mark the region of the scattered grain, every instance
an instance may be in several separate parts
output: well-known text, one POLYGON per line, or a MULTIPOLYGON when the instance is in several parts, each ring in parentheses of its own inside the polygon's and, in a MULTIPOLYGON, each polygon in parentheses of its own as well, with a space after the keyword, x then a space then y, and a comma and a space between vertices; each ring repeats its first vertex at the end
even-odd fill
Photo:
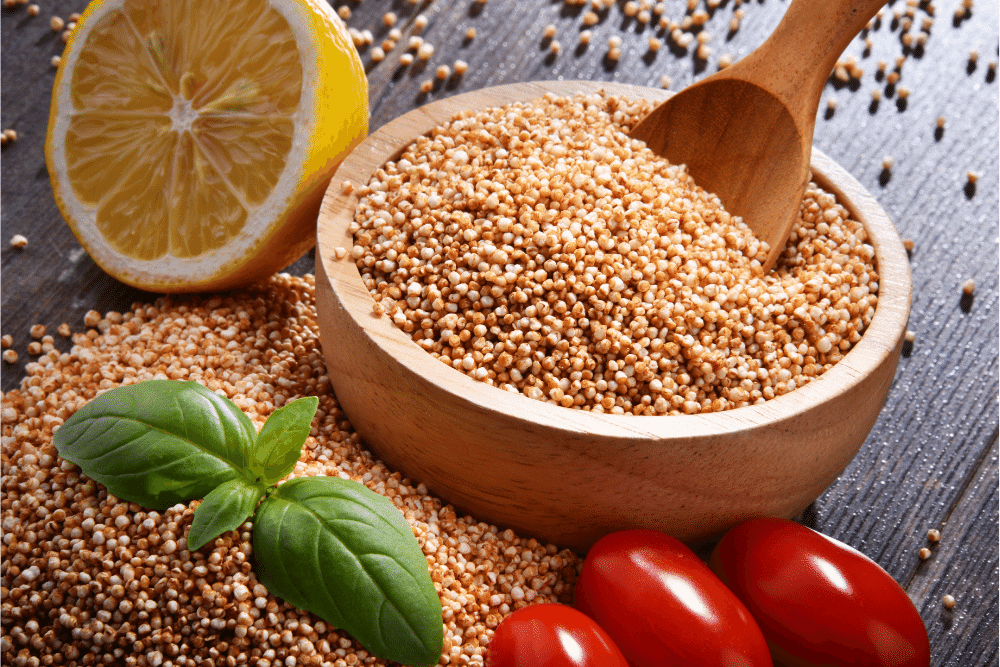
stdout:
POLYGON ((68 324, 64 322, 58 326, 57 331, 61 336, 67 338, 71 336, 71 330, 68 324))
POLYGON ((557 30, 555 24, 549 24, 544 27, 543 33, 543 37, 549 39, 553 38, 556 34, 557 30))
POLYGON ((667 75, 662 75, 660 79, 660 87, 663 89, 669 89, 672 84, 671 78, 667 75))
POLYGON ((608 50, 607 54, 607 58, 612 61, 616 62, 620 59, 621 55, 621 49, 618 47, 613 47, 608 50))
POLYGON ((415 17, 413 26, 414 30, 418 31, 422 31, 428 26, 429 20, 427 16, 423 14, 420 14, 415 17))
POLYGON ((471 40, 475 38, 477 34, 476 27, 468 27, 465 33, 465 37, 467 40, 471 40))
POLYGON ((61 61, 61 57, 58 55, 53 55, 50 61, 52 67, 56 67, 56 68, 60 65, 61 61))
POLYGON ((912 251, 914 247, 914 242, 910 239, 905 239, 904 238, 903 243, 904 248, 908 251, 912 251))
POLYGON ((946 122, 946 118, 943 116, 938 116, 936 120, 936 126, 941 129, 945 128, 946 122))
POLYGON ((457 60, 453 63, 453 67, 455 74, 461 76, 467 71, 469 66, 467 62, 463 60, 457 60))
POLYGON ((352 15, 351 9, 347 5, 343 5, 338 8, 337 13, 339 17, 345 21, 350 19, 352 15))
POLYGON ((46 331, 46 326, 39 324, 35 324, 30 327, 29 332, 30 337, 36 339, 40 339, 44 336, 46 331))
POLYGON ((28 354, 34 356, 39 356, 42 352, 42 346, 40 342, 36 341, 33 341, 28 344, 27 349, 28 354))
POLYGON ((976 285, 974 279, 970 278, 963 283, 962 288, 963 293, 967 295, 971 295, 975 293, 976 285))
POLYGON ((6 349, 10 348, 13 344, 13 340, 11 335, 7 334, 0 336, 0 349, 6 349))
POLYGON ((978 172, 971 170, 967 170, 966 175, 967 181, 972 184, 974 184, 978 181, 979 177, 978 172))
POLYGON ((420 87, 420 92, 426 94, 432 92, 434 84, 433 80, 428 79, 421 82, 420 87))
POLYGON ((60 32, 64 29, 65 25, 65 20, 58 16, 53 16, 50 20, 50 27, 53 32, 60 32))
POLYGON ((942 604, 945 608, 950 610, 954 608, 956 604, 955 598, 951 594, 947 594, 942 597, 942 604))
POLYGON ((882 163, 883 169, 887 170, 887 171, 892 169, 894 165, 894 159, 890 156, 883 156, 882 163))
POLYGON ((592 36, 592 30, 582 30, 579 35, 579 43, 583 45, 587 45, 590 43, 592 36))
POLYGON ((930 558, 932 554, 931 550, 925 547, 923 547, 918 551, 918 555, 921 560, 926 560, 930 558))
POLYGON ((933 528, 928 530, 927 535, 927 541, 934 543, 939 542, 941 535, 939 530, 933 528))
POLYGON ((39 5, 35 4, 30 4, 26 10, 28 15, 33 17, 38 15, 40 13, 40 9, 39 5))
POLYGON ((450 66, 442 64, 443 65, 438 66, 435 72, 436 78, 443 81, 449 77, 451 73, 450 66))
POLYGON ((400 64, 404 66, 408 66, 413 63, 414 59, 414 55, 411 53, 403 53, 399 59, 400 64))
POLYGON ((11 349, 7 349, 3 351, 2 357, 4 362, 12 364, 17 362, 19 355, 15 350, 11 349))
POLYGON ((417 50, 417 57, 421 60, 426 61, 430 59, 433 55, 435 50, 433 45, 428 42, 423 42, 417 50))
POLYGON ((560 53, 561 49, 561 43, 557 40, 553 40, 549 46, 549 50, 552 54, 556 54, 560 53))
POLYGON ((915 338, 916 336, 915 332, 911 330, 907 330, 905 334, 905 341, 911 343, 915 342, 915 338))
POLYGON ((725 54, 719 57, 717 64, 718 69, 723 69, 731 65, 733 61, 733 54, 725 54))
POLYGON ((20 234, 16 234, 11 237, 10 244, 12 248, 19 249, 24 249, 28 244, 28 239, 24 236, 20 234))
POLYGON ((329 475, 352 479, 389 498, 398 507, 415 534, 444 607, 445 650, 440 665, 474 665, 502 617, 530 602, 570 602, 579 561, 576 555, 459 514, 417 484, 387 469, 364 445, 345 418, 331 390, 319 342, 314 300, 314 278, 277 275, 257 288, 214 296, 169 297, 100 318, 93 336, 76 334, 70 352, 28 364, 21 388, 3 393, 3 475, 0 514, 5 539, 1 566, 4 573, 3 663, 18 665, 14 627, 40 665, 135 665, 155 663, 181 665, 381 665, 346 634, 275 597, 254 574, 250 522, 223 534, 195 553, 185 543, 196 503, 182 504, 157 512, 117 499, 56 455, 51 432, 92 397, 115 386, 161 377, 195 380, 237 402, 257 427, 279 406, 301 396, 317 396, 320 401, 314 427, 292 476, 329 475), (515 587, 526 595, 516 601, 515 587), (8 540, 16 534, 18 549, 8 540))

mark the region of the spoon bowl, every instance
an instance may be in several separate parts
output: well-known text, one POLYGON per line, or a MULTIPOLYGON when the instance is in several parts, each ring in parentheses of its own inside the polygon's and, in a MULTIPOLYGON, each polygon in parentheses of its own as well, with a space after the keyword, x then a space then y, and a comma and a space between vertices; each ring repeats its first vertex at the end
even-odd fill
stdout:
POLYGON ((757 237, 771 247, 763 267, 770 270, 782 250, 794 223, 809 175, 814 126, 821 93, 835 63, 848 44, 886 0, 794 0, 772 35, 749 56, 690 86, 657 107, 633 129, 630 136, 644 141, 651 150, 674 164, 684 164, 698 185, 717 195, 728 212, 742 217, 757 237))
POLYGON ((873 320, 856 346, 828 372, 803 387, 758 405, 717 413, 677 416, 640 416, 601 414, 565 408, 501 390, 475 380, 432 357, 386 317, 373 315, 374 301, 349 254, 339 260, 337 250, 353 246, 351 226, 359 196, 340 187, 344 180, 363 185, 387 161, 397 158, 412 141, 461 112, 538 98, 549 92, 559 95, 598 92, 661 101, 671 94, 661 89, 572 81, 513 84, 471 92, 429 104, 392 121, 369 136, 342 162, 320 210, 316 256, 316 298, 321 340, 329 377, 341 409, 375 454, 389 466, 474 518, 580 551, 612 530, 641 527, 662 530, 692 544, 711 539, 742 520, 758 516, 794 516, 816 498, 841 472, 865 440, 889 391, 905 335, 911 288, 908 258, 894 227, 877 203, 849 174, 816 150, 811 164, 815 180, 865 226, 880 276, 879 300, 873 320))

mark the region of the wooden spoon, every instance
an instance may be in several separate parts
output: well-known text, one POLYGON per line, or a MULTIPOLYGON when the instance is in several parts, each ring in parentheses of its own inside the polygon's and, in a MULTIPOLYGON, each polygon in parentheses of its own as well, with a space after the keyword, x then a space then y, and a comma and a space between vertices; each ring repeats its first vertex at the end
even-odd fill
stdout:
POLYGON ((658 106, 632 130, 631 136, 644 141, 656 153, 676 164, 684 163, 698 185, 717 195, 728 211, 742 217, 758 238, 771 245, 764 269, 769 270, 782 251, 796 217, 808 179, 814 126, 822 91, 839 55, 886 0, 794 0, 774 32, 762 45, 745 58, 688 87, 658 106))

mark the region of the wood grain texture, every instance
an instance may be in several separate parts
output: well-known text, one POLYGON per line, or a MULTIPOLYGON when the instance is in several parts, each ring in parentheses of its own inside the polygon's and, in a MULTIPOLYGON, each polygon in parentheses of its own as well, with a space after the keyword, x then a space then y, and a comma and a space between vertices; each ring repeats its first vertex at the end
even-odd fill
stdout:
MULTIPOLYGON (((910 322, 917 339, 901 358, 887 402, 866 442, 844 472, 804 514, 803 521, 866 552, 915 593, 916 574, 936 566, 934 599, 947 590, 959 600, 959 613, 946 625, 930 593, 921 609, 930 631, 935 666, 997 665, 997 568, 997 497, 976 495, 973 489, 996 488, 995 446, 998 423, 998 162, 998 83, 989 63, 998 59, 998 3, 979 0, 967 19, 953 20, 961 0, 939 0, 928 42, 920 50, 902 47, 902 27, 891 14, 906 7, 897 0, 880 22, 846 49, 865 71, 859 82, 827 81, 814 138, 815 146, 849 171, 879 201, 903 236, 914 241, 911 263, 914 291, 910 322), (942 526, 944 541, 961 534, 961 547, 938 548, 931 562, 921 564, 916 555, 930 526, 942 526), (904 50, 908 54, 896 87, 876 76, 876 61, 886 60, 890 71, 904 50), (978 283, 974 299, 962 299, 960 285, 971 276, 978 283), (981 174, 974 188, 967 186, 966 170, 981 174), (893 156, 896 166, 884 173, 882 156, 893 156), (936 117, 947 118, 943 132, 936 131, 936 117), (979 51, 978 63, 970 67, 969 51, 979 51), (897 93, 903 86, 911 91, 904 103, 897 93), (962 613, 962 599, 979 601, 962 613), (832 114, 826 107, 829 98, 839 102, 832 114), (873 104, 873 89, 880 90, 881 100, 873 104)), ((428 64, 399 67, 400 45, 376 66, 362 48, 368 66, 373 129, 426 102, 489 85, 543 79, 585 79, 657 86, 666 74, 674 91, 709 74, 724 53, 740 59, 759 45, 780 21, 788 3, 776 0, 743 3, 745 15, 735 34, 727 29, 735 7, 726 1, 705 24, 714 52, 707 62, 665 44, 655 55, 647 49, 646 38, 664 33, 622 16, 619 4, 601 16, 588 47, 578 46, 583 10, 551 0, 490 0, 479 8, 470 0, 431 0, 415 6, 406 0, 334 0, 353 9, 348 26, 371 29, 379 42, 386 33, 380 15, 390 8, 401 17, 398 26, 407 34, 418 11, 431 19, 423 34, 437 49, 428 64), (470 63, 465 76, 449 78, 425 96, 418 89, 439 64, 453 64, 457 58, 470 63), (552 57, 541 31, 551 22, 563 49, 552 57), (608 61, 606 39, 614 34, 624 38, 619 62, 608 61), (476 26, 478 37, 468 42, 463 36, 467 26, 476 26)), ((44 323, 51 331, 64 321, 80 332, 85 311, 127 308, 134 301, 150 301, 155 295, 136 292, 106 277, 81 251, 52 202, 42 151, 53 72, 49 60, 63 44, 48 27, 48 17, 83 10, 84 0, 50 0, 33 19, 22 10, 0 12, 0 47, 2 51, 0 127, 17 129, 18 141, 2 150, 0 178, 0 268, 2 272, 2 332, 13 336, 20 363, 0 367, 4 391, 20 384, 31 324, 44 323), (15 232, 29 237, 29 248, 16 252, 6 245, 15 232)), ((288 269, 294 273, 312 272, 315 261, 308 255, 288 269)), ((684 13, 681 3, 667 3, 670 18, 680 20, 684 13)), ((57 347, 68 350, 68 342, 55 335, 57 347)))
POLYGON ((973 638, 977 635, 993 636, 995 641, 998 614, 994 599, 996 582, 999 574, 997 554, 984 558, 977 554, 975 545, 985 538, 998 543, 997 523, 991 516, 998 504, 998 442, 995 438, 975 477, 965 488, 961 501, 952 510, 947 521, 939 526, 927 526, 940 529, 941 541, 936 545, 927 544, 933 551, 931 558, 919 565, 908 585, 908 592, 921 611, 931 637, 938 639, 931 644, 938 663, 982 667, 997 663, 997 643, 982 650, 973 638), (942 597, 947 594, 956 598, 956 606, 950 610, 943 606, 942 597))

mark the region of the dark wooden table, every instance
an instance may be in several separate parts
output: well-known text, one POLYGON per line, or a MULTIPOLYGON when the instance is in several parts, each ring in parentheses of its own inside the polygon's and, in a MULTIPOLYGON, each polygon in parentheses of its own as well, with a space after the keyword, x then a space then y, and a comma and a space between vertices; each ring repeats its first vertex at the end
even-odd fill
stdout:
MULTIPOLYGON (((911 239, 914 292, 910 325, 917 338, 904 352, 886 406, 863 448, 837 481, 802 515, 804 523, 850 544, 874 559, 905 587, 920 610, 930 634, 934 665, 997 665, 998 650, 998 208, 998 3, 981 0, 962 19, 955 16, 962 0, 937 2, 924 45, 916 37, 930 15, 927 2, 917 6, 905 45, 906 1, 894 0, 879 23, 854 41, 845 52, 864 70, 859 79, 842 82, 831 76, 820 109, 814 143, 848 170, 880 201, 905 239, 911 239), (878 72, 877 61, 886 60, 890 73, 905 53, 900 79, 894 87, 878 72), (941 542, 930 546, 925 535, 930 527, 941 530, 941 542), (963 296, 962 285, 969 277, 976 281, 974 297, 963 296), (940 599, 948 593, 956 599, 954 610, 945 609, 940 599), (921 561, 918 550, 932 547, 932 557, 921 561), (885 155, 894 159, 892 170, 882 168, 885 155)), ((588 47, 579 43, 586 8, 552 0, 434 0, 422 3, 334 0, 350 8, 349 27, 372 30, 377 46, 389 32, 382 19, 386 10, 396 12, 405 41, 376 65, 367 46, 360 49, 369 75, 372 129, 425 102, 485 86, 538 79, 586 79, 658 86, 666 74, 676 90, 716 70, 719 56, 741 57, 761 43, 779 21, 788 3, 780 0, 747 0, 740 29, 731 31, 735 0, 724 0, 705 25, 713 52, 706 61, 665 41, 658 53, 649 51, 648 38, 664 32, 627 15, 623 1, 601 12, 588 47), (422 36, 436 47, 432 59, 405 67, 398 60, 418 11, 430 20, 422 36), (439 65, 467 61, 469 71, 435 83, 430 94, 420 90, 439 65), (608 37, 622 37, 621 58, 616 62, 606 57, 608 37), (556 27, 561 50, 555 54, 543 32, 548 23, 556 27)), ((114 282, 92 263, 61 219, 53 198, 42 152, 54 71, 50 61, 64 45, 48 20, 84 9, 84 0, 48 0, 34 18, 24 8, 2 12, 2 129, 13 128, 18 138, 2 150, 2 333, 12 335, 19 362, 1 365, 4 392, 20 385, 32 324, 41 323, 52 332, 64 321, 80 332, 86 310, 120 310, 157 297, 114 282), (28 246, 20 251, 8 245, 13 234, 27 236, 28 246)), ((662 15, 680 23, 687 4, 669 0, 662 15)), ((299 274, 312 271, 314 258, 306 255, 288 270, 299 274)), ((56 335, 56 346, 67 350, 70 342, 56 335)))

